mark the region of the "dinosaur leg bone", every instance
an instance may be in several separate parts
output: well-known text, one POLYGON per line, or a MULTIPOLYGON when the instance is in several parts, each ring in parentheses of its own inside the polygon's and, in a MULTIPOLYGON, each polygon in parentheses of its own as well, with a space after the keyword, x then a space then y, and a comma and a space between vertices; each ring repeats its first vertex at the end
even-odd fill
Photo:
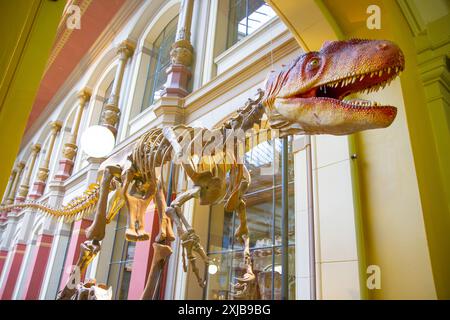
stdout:
POLYGON ((98 240, 89 240, 84 242, 80 246, 80 254, 76 265, 69 276, 66 284, 62 290, 57 294, 57 300, 67 300, 71 299, 77 293, 77 289, 78 283, 73 283, 82 281, 76 277, 81 278, 81 276, 86 270, 88 266, 92 261, 96 255, 100 250, 101 246, 98 240))
POLYGON ((235 234, 236 238, 242 242, 244 246, 244 266, 246 271, 243 277, 236 278, 237 282, 236 284, 232 284, 233 288, 233 292, 231 293, 234 299, 238 300, 245 299, 258 299, 258 291, 256 277, 253 271, 251 258, 250 251, 250 241, 248 229, 247 225, 246 210, 246 206, 245 201, 241 199, 237 210, 239 215, 240 225, 235 234))
POLYGON ((251 180, 250 175, 245 166, 242 165, 238 168, 240 171, 239 175, 240 179, 236 182, 240 184, 235 190, 226 204, 225 207, 227 211, 237 211, 239 216, 240 224, 235 233, 235 237, 244 244, 244 264, 246 272, 242 277, 237 278, 237 284, 233 285, 234 292, 232 293, 233 299, 255 299, 258 293, 257 289, 256 278, 253 272, 250 251, 250 242, 246 211, 246 204, 242 197, 248 189, 251 180))
POLYGON ((126 231, 126 239, 129 241, 145 241, 150 238, 149 234, 145 231, 144 226, 144 216, 147 209, 150 203, 153 199, 154 189, 153 187, 149 186, 147 190, 141 191, 135 189, 135 182, 133 182, 129 192, 126 192, 125 195, 130 215, 129 220, 128 227, 126 231))
POLYGON ((164 194, 160 184, 158 183, 157 191, 154 198, 159 218, 159 232, 153 244, 153 257, 150 271, 144 291, 140 299, 158 299, 158 289, 161 276, 168 258, 172 253, 170 243, 175 239, 170 218, 165 214, 166 207, 164 194))
POLYGON ((153 244, 153 255, 151 268, 143 294, 141 299, 158 299, 158 292, 159 282, 166 263, 172 252, 170 245, 175 238, 172 228, 172 224, 171 220, 166 213, 166 203, 164 193, 159 181, 156 183, 157 187, 154 199, 158 213, 159 221, 159 232, 153 244))
POLYGON ((166 211, 166 200, 161 186, 159 182, 157 188, 154 201, 158 212, 159 220, 159 232, 155 240, 158 243, 171 242, 175 240, 175 237, 172 226, 172 220, 167 216, 166 211))
POLYGON ((193 198, 197 198, 200 194, 201 187, 195 186, 195 187, 179 195, 166 210, 167 215, 172 218, 176 225, 183 249, 183 265, 184 271, 187 271, 186 256, 190 264, 200 286, 205 287, 205 280, 200 276, 200 272, 196 264, 196 253, 204 262, 206 267, 208 266, 209 260, 204 249, 201 244, 199 236, 196 233, 183 214, 181 208, 183 204, 193 198), (186 230, 184 232, 183 225, 186 230))
POLYGON ((172 250, 170 246, 157 243, 153 243, 153 247, 154 251, 153 256, 151 267, 148 279, 143 293, 140 300, 156 300, 158 297, 158 284, 161 278, 162 273, 166 262, 168 258, 172 253, 172 250))
POLYGON ((109 166, 104 169, 102 179, 100 185, 100 191, 98 203, 96 212, 93 223, 86 229, 86 235, 88 240, 96 240, 100 241, 104 238, 105 234, 106 222, 106 216, 108 199, 108 195, 110 191, 111 183, 114 176, 120 176, 121 171, 120 167, 116 166, 109 166))

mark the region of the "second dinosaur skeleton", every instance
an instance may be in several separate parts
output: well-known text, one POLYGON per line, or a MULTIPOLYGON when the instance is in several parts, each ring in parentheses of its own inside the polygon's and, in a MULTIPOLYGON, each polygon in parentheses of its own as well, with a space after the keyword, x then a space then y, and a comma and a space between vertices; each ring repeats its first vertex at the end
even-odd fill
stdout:
MULTIPOLYGON (((248 299, 257 298, 256 279, 252 266, 244 195, 250 184, 250 175, 242 160, 242 155, 246 148, 246 132, 251 129, 263 130, 264 115, 267 119, 268 129, 276 129, 280 138, 295 134, 326 134, 341 135, 354 133, 362 130, 388 127, 396 117, 396 107, 384 106, 362 100, 343 100, 350 94, 363 91, 375 91, 395 78, 404 69, 404 59, 401 50, 390 41, 353 39, 346 41, 326 42, 320 51, 304 53, 279 71, 270 73, 267 79, 265 91, 258 91, 256 99, 251 100, 232 118, 216 129, 195 128, 183 125, 151 129, 137 141, 104 161, 98 170, 98 183, 93 185, 85 194, 59 211, 37 203, 22 203, 7 208, 32 207, 57 217, 75 218, 97 206, 93 222, 86 231, 87 241, 81 245, 81 251, 77 266, 82 273, 101 248, 100 244, 104 237, 106 225, 123 206, 127 206, 129 215, 126 239, 130 241, 146 241, 150 236, 144 229, 144 213, 153 200, 158 213, 160 230, 154 241, 154 253, 150 272, 142 299, 157 299, 159 279, 165 264, 172 253, 171 244, 176 238, 172 228, 173 221, 182 245, 184 270, 187 270, 187 258, 200 286, 204 286, 205 282, 197 265, 198 257, 207 265, 208 258, 197 234, 183 214, 182 205, 196 197, 201 205, 210 205, 224 202, 226 212, 238 212, 240 224, 234 236, 244 245, 244 275, 237 279, 233 296, 237 299, 248 299), (175 163, 190 179, 192 187, 181 193, 166 207, 164 172, 170 163, 175 163)), ((59 300, 80 296, 76 288, 67 284, 58 295, 59 300)))

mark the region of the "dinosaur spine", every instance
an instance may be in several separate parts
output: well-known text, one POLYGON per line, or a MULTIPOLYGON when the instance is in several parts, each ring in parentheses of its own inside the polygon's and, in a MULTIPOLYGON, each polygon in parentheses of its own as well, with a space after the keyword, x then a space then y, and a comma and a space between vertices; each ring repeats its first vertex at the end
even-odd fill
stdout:
POLYGON ((83 194, 73 199, 68 203, 60 208, 54 208, 42 203, 31 201, 4 206, 0 208, 1 211, 5 210, 29 208, 35 209, 44 214, 58 219, 63 217, 67 223, 75 219, 79 219, 89 214, 95 207, 98 200, 99 190, 99 184, 91 184, 83 194))

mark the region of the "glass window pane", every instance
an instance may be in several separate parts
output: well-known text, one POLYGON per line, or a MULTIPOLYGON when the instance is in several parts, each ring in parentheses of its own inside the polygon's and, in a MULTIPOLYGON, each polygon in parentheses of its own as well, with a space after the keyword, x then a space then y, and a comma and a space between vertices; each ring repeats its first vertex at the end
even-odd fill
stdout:
POLYGON ((166 26, 154 42, 153 47, 150 64, 149 65, 143 101, 142 110, 143 110, 152 105, 161 95, 161 93, 167 80, 167 76, 166 71, 170 64, 170 54, 171 46, 175 40, 177 27, 178 15, 166 26))
POLYGON ((113 80, 108 86, 106 90, 103 98, 103 102, 101 112, 99 118, 98 124, 100 124, 102 119, 101 118, 104 108, 107 103, 112 91, 113 80))
POLYGON ((266 4, 264 0, 230 0, 229 15, 228 37, 227 42, 227 49, 255 31, 276 15, 270 6, 266 4))
POLYGON ((113 287, 113 299, 118 299, 123 300, 127 299, 132 269, 133 262, 136 243, 126 241, 125 237, 125 233, 127 221, 127 212, 122 209, 116 217, 116 229, 111 262, 110 265, 108 277, 108 285, 113 287))
MULTIPOLYGON (((290 298, 295 299, 295 224, 293 170, 292 140, 289 140, 288 149, 289 156, 288 161, 289 182, 287 190, 283 190, 281 183, 281 164, 282 140, 274 139, 260 144, 249 150, 245 155, 245 162, 251 176, 252 183, 245 196, 246 204, 247 221, 250 234, 250 250, 253 263, 253 269, 258 281, 258 294, 261 299, 280 299, 282 274, 281 263, 281 201, 283 193, 288 193, 289 209, 289 264, 288 268, 290 285, 289 290, 290 298), (266 168, 263 175, 261 168, 266 168)), ((245 272, 243 249, 243 244, 234 238, 234 234, 239 225, 238 213, 224 212, 224 204, 211 206, 210 217, 210 229, 208 247, 209 256, 213 262, 213 270, 208 275, 208 285, 205 293, 206 299, 230 299, 231 283, 236 282, 235 277, 241 277, 245 272)))

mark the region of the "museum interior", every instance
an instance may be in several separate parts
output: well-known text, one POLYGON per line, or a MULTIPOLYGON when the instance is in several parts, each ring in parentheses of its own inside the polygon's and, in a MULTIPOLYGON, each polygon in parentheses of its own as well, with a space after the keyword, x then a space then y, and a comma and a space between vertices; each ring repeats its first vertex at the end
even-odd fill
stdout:
MULTIPOLYGON (((198 299, 215 300, 255 299, 270 300, 321 300, 450 299, 450 2, 443 0, 170 0, 38 0, 1 3, 1 29, 3 44, 0 67, 0 145, 2 158, 0 170, 0 300, 108 299, 119 300, 153 299, 170 300, 198 299), (311 53, 338 50, 340 42, 354 46, 373 43, 367 39, 392 41, 401 49, 401 71, 382 88, 350 94, 360 105, 370 100, 397 107, 392 124, 379 129, 323 134, 296 131, 286 135, 271 133, 273 114, 262 115, 251 126, 253 134, 246 134, 241 163, 222 166, 208 163, 196 153, 180 166, 176 164, 177 133, 180 129, 204 132, 223 132, 251 118, 246 112, 282 112, 265 107, 271 75, 293 77, 290 67, 311 53), (207 202, 203 196, 216 186, 201 184, 208 177, 228 189, 226 201, 207 202)), ((327 67, 333 78, 343 70, 338 65, 350 62, 351 67, 375 63, 349 50, 327 67)), ((377 55, 388 46, 385 42, 377 42, 377 55)), ((349 77, 341 86, 346 88, 358 79, 349 77)), ((274 109, 284 102, 276 97, 274 109)), ((318 60, 312 60, 306 68, 314 67, 318 60)), ((276 90, 290 90, 288 84, 276 90)), ((314 112, 318 125, 324 125, 314 112)), ((371 49, 358 54, 373 54, 371 49)))

